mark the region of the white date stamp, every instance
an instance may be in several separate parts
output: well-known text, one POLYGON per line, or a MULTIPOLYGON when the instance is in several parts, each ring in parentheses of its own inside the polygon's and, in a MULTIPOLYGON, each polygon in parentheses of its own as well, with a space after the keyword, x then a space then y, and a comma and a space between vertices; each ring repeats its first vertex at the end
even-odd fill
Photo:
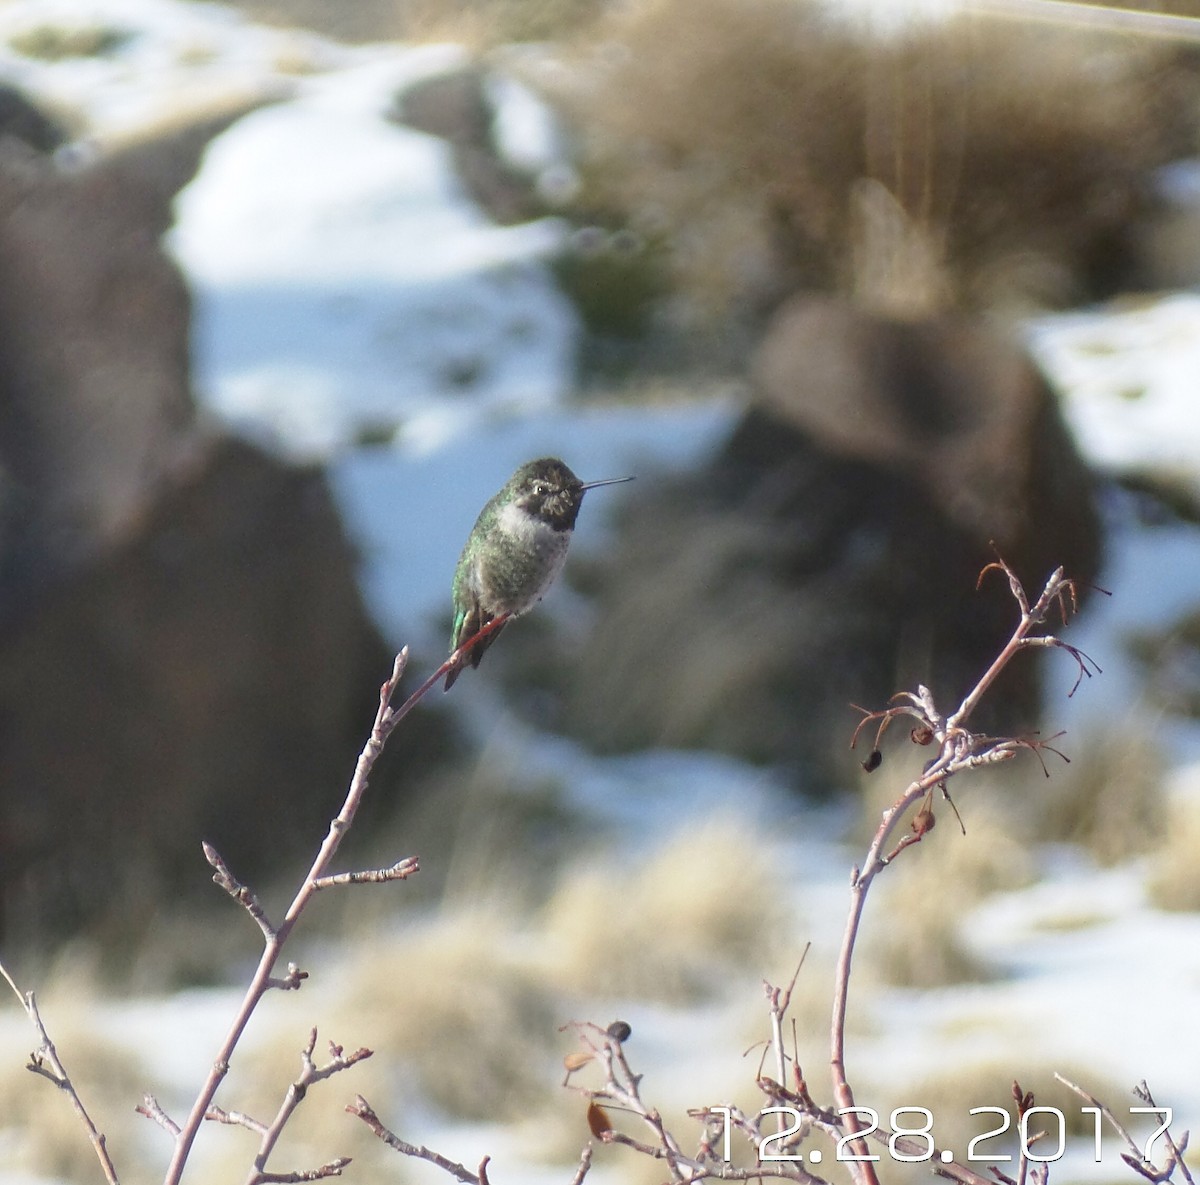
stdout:
MULTIPOLYGON (((837 1111, 838 1118, 854 1114, 857 1128, 837 1139, 833 1158, 839 1162, 880 1161, 885 1156, 899 1163, 922 1163, 934 1160, 997 1163, 1011 1162, 1015 1155, 989 1143, 1007 1135, 1017 1137, 1017 1156, 1034 1163, 1056 1162, 1066 1154, 1069 1137, 1079 1126, 1058 1107, 1033 1105, 1021 1113, 1014 1127, 1013 1116, 1001 1106, 970 1107, 968 1115, 993 1118, 997 1122, 971 1137, 961 1157, 951 1148, 937 1148, 932 1110, 921 1106, 903 1106, 891 1110, 886 1127, 881 1126, 879 1113, 871 1107, 858 1106, 837 1111), (885 1154, 857 1151, 865 1138, 877 1134, 885 1154)), ((821 1162, 824 1153, 818 1148, 797 1148, 793 1140, 806 1132, 805 1115, 791 1106, 770 1106, 760 1114, 781 1116, 781 1129, 762 1138, 758 1146, 759 1163, 787 1161, 821 1162)), ((1147 1138, 1141 1151, 1144 1162, 1151 1162, 1155 1142, 1169 1129, 1173 1119, 1171 1107, 1129 1107, 1130 1115, 1157 1115, 1160 1121, 1147 1138)), ((1096 1164, 1103 1160, 1101 1107, 1080 1107, 1080 1116, 1093 1116, 1092 1153, 1096 1164)), ((723 1160, 731 1160, 731 1107, 710 1107, 710 1114, 723 1116, 723 1160)))

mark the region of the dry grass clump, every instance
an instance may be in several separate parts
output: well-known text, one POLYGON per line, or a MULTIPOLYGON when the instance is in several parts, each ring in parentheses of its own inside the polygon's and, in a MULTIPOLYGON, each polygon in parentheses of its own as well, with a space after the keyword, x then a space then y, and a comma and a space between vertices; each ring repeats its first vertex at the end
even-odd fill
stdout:
MULTIPOLYGON (((971 1116, 971 1108, 1000 1107, 1009 1115, 1009 1131, 976 1145, 976 1157, 992 1160, 1006 1153, 1014 1157, 1011 1163, 998 1166, 1010 1173, 1016 1166, 1017 1115, 1012 1090, 1014 1079, 1034 1096, 1034 1106, 1056 1107, 1064 1116, 1068 1148, 1090 1140, 1095 1130, 1092 1116, 1081 1113, 1086 1102, 1055 1079, 1056 1071, 1108 1102, 1121 1114, 1120 1100, 1129 1097, 1127 1090, 1086 1068, 1050 1062, 1035 1052, 1023 1057, 1018 1043, 1011 1058, 953 1065, 942 1074, 898 1088, 873 1093, 873 1102, 886 1122, 891 1107, 925 1106, 934 1116, 933 1136, 938 1147, 952 1149, 961 1160, 966 1156, 969 1141, 1001 1125, 1002 1119, 992 1112, 971 1116)), ((1032 1146, 1051 1153, 1058 1135, 1052 1116, 1031 1119, 1031 1133, 1047 1129, 1047 1139, 1032 1146)), ((1106 1155, 1115 1158, 1116 1136, 1109 1128, 1103 1134, 1106 1155)), ((919 1127, 922 1121, 918 1114, 905 1113, 901 1120, 909 1127, 919 1127)), ((929 1174, 929 1165, 916 1165, 925 1179, 929 1174)), ((1037 1038, 1030 1033, 1031 1048, 1037 1038)))
MULTIPOLYGON (((1200 609, 1192 609, 1173 621, 1155 630, 1147 629, 1138 632, 1130 640, 1130 648, 1145 673, 1148 699, 1156 708, 1192 720, 1200 719, 1200 609)), ((1173 509, 1184 512, 1179 517, 1195 521, 1196 510, 1194 490, 1190 506, 1176 504, 1173 509)))
POLYGON ((1062 842, 1080 845, 1100 866, 1112 866, 1151 850, 1163 840, 1165 808, 1163 757, 1148 733, 1130 728, 1092 736, 1071 745, 1072 765, 1056 771, 1041 787, 1030 820, 1036 826, 1036 838, 1048 842, 1062 842))
POLYGON ((796 287, 840 290, 892 311, 921 313, 948 306, 985 307, 1013 300, 1065 304, 1128 282, 1132 224, 1150 208, 1149 171, 1194 143, 1192 116, 1173 89, 1187 72, 1167 69, 1169 46, 1077 30, 964 17, 875 41, 804 0, 647 0, 616 11, 549 85, 572 116, 583 140, 581 210, 668 246, 673 276, 693 316, 727 317, 796 287))
POLYGON ((1034 870, 1027 846, 1013 835, 1004 817, 994 808, 973 800, 963 805, 968 835, 962 835, 948 804, 935 802, 938 829, 922 841, 918 859, 898 864, 880 886, 875 925, 867 924, 865 954, 871 976, 897 987, 935 988, 986 979, 990 972, 964 941, 965 913, 991 893, 1022 888, 1033 881, 1034 870))
POLYGON ((607 5, 607 0, 410 0, 396 10, 403 13, 401 35, 407 38, 440 39, 448 37, 479 47, 489 47, 505 43, 550 40, 575 33, 595 19, 607 5))
MULTIPOLYGON (((96 1156, 69 1101, 50 1082, 37 1078, 25 1068, 37 1039, 6 984, 0 979, 5 1009, 15 1013, 0 1039, 0 1162, 7 1169, 57 1181, 92 1185, 99 1177, 96 1156)), ((149 1080, 133 1047, 99 1037, 86 999, 62 990, 38 993, 39 1008, 78 1091, 87 1102, 92 1118, 107 1135, 111 1153, 128 1162, 139 1145, 136 1137, 147 1121, 133 1114, 131 1100, 139 1099, 149 1080)))
POLYGON ((15 52, 27 57, 44 61, 55 62, 71 58, 102 57, 115 53, 128 43, 134 35, 127 30, 105 24, 85 22, 77 24, 46 24, 34 25, 10 35, 7 42, 15 52))
POLYGON ((416 1094, 457 1119, 518 1119, 545 1105, 558 1083, 557 1027, 564 1022, 563 1009, 538 972, 520 957, 520 941, 510 919, 481 912, 440 915, 427 925, 386 943, 374 942, 345 977, 350 986, 333 1024, 338 1039, 383 1051, 400 1066, 405 1081, 415 1084, 416 1094))
POLYGON ((731 967, 756 968, 766 964, 773 934, 795 934, 795 927, 788 920, 786 882, 768 864, 767 843, 736 819, 704 823, 673 836, 638 869, 598 862, 567 873, 544 913, 544 930, 552 945, 556 976, 567 989, 591 995, 611 994, 677 1003, 709 995, 731 967))
POLYGON ((1147 885, 1149 900, 1156 908, 1179 912, 1200 911, 1200 862, 1195 858, 1200 846, 1200 803, 1194 799, 1171 804, 1166 814, 1165 832, 1160 845, 1154 850, 1147 885))
POLYGON ((402 0, 356 0, 352 3, 331 3, 327 0, 231 0, 232 4, 256 21, 287 27, 304 26, 331 37, 353 42, 389 40, 422 41, 451 40, 480 49, 511 41, 543 40, 578 31, 612 0, 402 0))

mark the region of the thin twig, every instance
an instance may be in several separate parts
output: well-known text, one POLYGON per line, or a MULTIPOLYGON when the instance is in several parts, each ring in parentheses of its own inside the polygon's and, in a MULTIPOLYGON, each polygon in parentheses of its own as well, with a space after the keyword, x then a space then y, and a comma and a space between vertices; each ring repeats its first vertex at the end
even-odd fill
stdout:
POLYGON ((356 871, 318 877, 313 883, 313 888, 318 891, 331 887, 358 884, 375 884, 407 879, 419 871, 419 858, 414 856, 405 858, 386 868, 356 871))
MULTIPOLYGON (((1178 1144, 1174 1139, 1168 1126, 1162 1134, 1170 1153, 1170 1157, 1163 1171, 1167 1177, 1172 1174, 1176 1165, 1180 1168, 1189 1185, 1194 1185, 1193 1177, 1184 1159, 1188 1138, 1186 1130, 1178 1144)), ((1142 1079, 1134 1089, 1134 1093, 1153 1108, 1157 1109, 1157 1104, 1145 1079, 1142 1079)))
POLYGON ((240 1111, 228 1111, 214 1104, 210 1106, 205 1116, 206 1121, 243 1127, 261 1136, 267 1131, 267 1125, 240 1111))
POLYGON ((212 845, 206 841, 202 841, 202 848, 205 858, 214 869, 213 882, 223 889, 239 904, 243 906, 262 931, 266 940, 271 941, 275 935, 275 931, 265 913, 263 906, 254 892, 233 876, 226 862, 212 845))
POLYGON ((353 1103, 347 1105, 345 1111, 363 1120, 375 1135, 386 1144, 402 1154, 427 1161, 441 1168, 465 1185, 481 1185, 480 1177, 461 1164, 453 1161, 426 1147, 409 1144, 383 1125, 374 1111, 362 1096, 358 1095, 353 1103))
POLYGON ((16 995, 39 1037, 39 1047, 31 1054, 27 1069, 47 1079, 66 1095, 84 1127, 99 1162, 106 1181, 113 1185, 119 1185, 119 1178, 106 1146, 105 1136, 96 1127, 69 1076, 41 1018, 33 991, 22 992, 4 965, 0 962, 0 973, 16 995))
MULTIPOLYGON (((776 1179, 801 1182, 805 1185, 828 1185, 825 1181, 809 1172, 799 1159, 762 1163, 748 1169, 727 1163, 714 1149, 714 1137, 705 1130, 698 1155, 693 1157, 683 1152, 676 1138, 666 1127, 659 1113, 645 1103, 640 1094, 641 1076, 632 1072, 622 1044, 606 1030, 590 1022, 576 1021, 562 1027, 573 1031, 592 1056, 588 1059, 604 1067, 604 1085, 597 1089, 566 1083, 569 1087, 590 1100, 589 1111, 599 1110, 595 1100, 602 1099, 618 1110, 637 1116, 654 1134, 655 1142, 644 1141, 614 1129, 609 1123, 593 1133, 604 1142, 620 1144, 665 1163, 674 1181, 691 1183, 709 1179, 742 1181, 776 1179)), ((734 1106, 720 1109, 732 1124, 745 1132, 756 1147, 764 1137, 760 1127, 761 1115, 752 1121, 734 1106)), ((712 1112, 694 1113, 706 1125, 712 1122, 712 1112)), ((825 1127, 836 1137, 840 1132, 832 1122, 825 1127)), ((760 1077, 760 1085, 771 1081, 760 1077)), ((788 1095, 780 1087, 781 1097, 788 1095)), ((600 1118, 608 1120, 602 1111, 600 1118)))
POLYGON ((378 709, 370 737, 360 754, 343 806, 330 825, 328 833, 312 865, 279 926, 267 933, 263 953, 237 1013, 187 1118, 179 1133, 163 1185, 179 1185, 193 1142, 219 1086, 228 1072, 232 1055, 250 1018, 262 997, 271 985, 271 972, 294 925, 314 892, 313 882, 325 874, 345 834, 352 824, 375 762, 396 724, 396 714, 389 704, 407 665, 408 651, 406 646, 396 657, 391 677, 381 686, 378 709))
POLYGON ((316 1169, 279 1173, 272 1172, 258 1175, 255 1179, 262 1185, 269 1183, 280 1183, 284 1185, 322 1180, 342 1175, 342 1170, 352 1162, 350 1157, 341 1157, 316 1169))
POLYGON ((587 1174, 591 1166, 593 1153, 593 1145, 589 1142, 583 1149, 580 1156, 579 1164, 576 1171, 568 1185, 581 1185, 587 1174))
POLYGON ((271 976, 267 982, 267 987, 284 991, 299 990, 302 984, 308 977, 308 973, 302 970, 294 962, 288 962, 286 975, 282 977, 271 976))
POLYGON ((216 870, 215 880, 250 912, 264 933, 264 950, 236 1015, 178 1136, 163 1185, 179 1185, 193 1144, 204 1117, 230 1067, 230 1059, 253 1012, 268 988, 282 985, 270 975, 293 928, 314 893, 332 883, 358 883, 402 879, 417 869, 400 860, 390 875, 383 869, 377 878, 372 874, 347 874, 347 881, 326 881, 329 868, 343 838, 352 825, 377 758, 397 725, 450 669, 458 667, 471 647, 504 625, 509 615, 501 615, 480 629, 453 652, 397 709, 390 706, 408 663, 408 647, 397 653, 390 678, 381 686, 378 711, 368 741, 361 752, 341 810, 331 822, 328 833, 284 917, 276 928, 269 925, 257 899, 237 882, 210 844, 204 851, 216 870))
MULTIPOLYGON (((264 1182, 281 1179, 268 1174, 266 1167, 268 1159, 292 1114, 304 1099, 310 1086, 347 1069, 373 1055, 372 1050, 363 1047, 348 1055, 341 1047, 331 1043, 329 1048, 331 1059, 324 1067, 317 1067, 312 1056, 317 1042, 317 1028, 312 1028, 307 1045, 301 1050, 301 1073, 289 1087, 275 1117, 269 1125, 261 1127, 262 1140, 245 1185, 260 1185, 264 1182)), ((338 1163, 350 1163, 346 1160, 338 1163)))
MULTIPOLYGON (((913 828, 889 850, 890 836, 909 808, 961 771, 1010 759, 1023 749, 1036 748, 1033 742, 1011 738, 993 738, 967 732, 965 725, 987 691, 1016 654, 1032 645, 1058 647, 1072 655, 1085 675, 1096 665, 1078 650, 1053 637, 1036 633, 1056 606, 1064 619, 1076 605, 1075 585, 1059 568, 1051 575, 1037 601, 1031 606, 1016 573, 1001 559, 984 567, 979 581, 993 569, 1005 575, 1021 614, 1017 627, 991 664, 949 718, 941 718, 928 688, 920 685, 916 693, 904 692, 893 697, 892 706, 880 712, 865 712, 852 738, 852 747, 869 721, 878 720, 875 742, 876 749, 890 723, 904 715, 917 720, 912 739, 938 745, 937 754, 926 766, 921 777, 910 784, 892 806, 885 810, 862 866, 852 871, 850 906, 837 963, 831 1026, 831 1065, 834 1095, 848 1135, 854 1136, 861 1130, 845 1065, 845 1031, 852 962, 868 891, 875 877, 901 850, 920 841, 932 826, 932 811, 914 820, 913 828)), ((860 1185, 878 1185, 878 1177, 871 1162, 855 1161, 851 1169, 860 1185)), ((859 1154, 866 1150, 861 1140, 849 1145, 859 1154)))
POLYGON ((135 1107, 135 1112, 156 1122, 173 1138, 178 1136, 180 1127, 165 1111, 154 1096, 148 1093, 143 1095, 142 1103, 135 1107))

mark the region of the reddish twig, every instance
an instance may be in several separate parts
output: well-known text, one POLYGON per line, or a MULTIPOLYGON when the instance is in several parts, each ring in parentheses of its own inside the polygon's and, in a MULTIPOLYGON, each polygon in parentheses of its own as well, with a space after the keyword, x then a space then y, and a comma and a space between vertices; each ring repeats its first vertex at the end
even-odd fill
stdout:
POLYGON ((266 991, 280 984, 270 975, 292 930, 312 895, 317 891, 316 884, 326 873, 344 836, 352 824, 376 760, 398 722, 433 684, 429 680, 398 709, 391 709, 390 702, 408 664, 407 646, 396 657, 391 676, 380 688, 379 705, 370 736, 357 761, 356 768, 341 810, 331 823, 326 838, 278 928, 270 925, 260 907, 255 909, 253 895, 244 893, 223 862, 215 863, 217 881, 246 908, 265 934, 264 950, 237 1013, 188 1116, 177 1135, 173 1154, 163 1185, 179 1185, 194 1139, 230 1066, 230 1059, 252 1014, 266 991))
MULTIPOLYGON (((936 755, 889 809, 885 810, 861 868, 852 869, 850 907, 837 964, 831 1028, 831 1065, 834 1096, 844 1115, 845 1131, 852 1136, 860 1131, 853 1094, 845 1069, 845 1030, 851 968, 867 894, 875 877, 905 848, 920 841, 933 826, 932 792, 957 773, 1010 759, 1023 750, 1054 750, 1044 743, 1018 738, 997 738, 968 732, 965 725, 988 690, 1011 660, 1022 650, 1040 647, 1062 648, 1081 666, 1079 680, 1101 669, 1081 651, 1051 635, 1036 633, 1056 607, 1064 620, 1076 607, 1076 585, 1058 569, 1051 575, 1037 601, 1031 605, 1015 572, 1001 559, 984 567, 979 581, 993 570, 1004 574, 1020 611, 1019 623, 1000 652, 954 712, 946 719, 938 712, 929 689, 921 685, 916 692, 902 692, 893 697, 891 706, 879 712, 865 712, 851 739, 852 748, 869 722, 876 721, 875 752, 891 724, 902 716, 914 719, 913 741, 937 746, 936 755), (889 849, 890 838, 904 814, 923 797, 927 805, 914 819, 911 831, 889 849)), ((853 1162, 853 1170, 860 1185, 879 1185, 871 1162, 853 1162)), ((858 1153, 866 1150, 861 1141, 852 1145, 858 1153)))
POLYGON ((379 706, 369 739, 360 754, 343 806, 332 822, 317 855, 279 926, 272 926, 254 894, 233 877, 226 864, 211 845, 204 844, 205 855, 215 869, 214 880, 248 911, 264 934, 264 950, 237 1013, 184 1124, 180 1127, 164 1185, 179 1185, 194 1139, 230 1066, 230 1059, 252 1014, 268 988, 298 986, 300 976, 280 981, 270 974, 296 922, 314 893, 336 884, 376 883, 404 879, 417 870, 416 860, 401 861, 387 869, 331 875, 327 872, 342 840, 353 823, 373 766, 391 733, 445 673, 460 664, 472 645, 505 625, 507 614, 494 619, 464 642, 396 709, 390 704, 408 663, 407 646, 395 658, 392 674, 380 689, 379 706))
POLYGON ((786 1053, 783 1036, 783 1019, 789 1006, 794 988, 812 944, 807 942, 802 953, 793 976, 786 989, 781 989, 764 980, 763 987, 768 1001, 772 1032, 771 1043, 775 1053, 777 1079, 782 1083, 786 1078, 786 1053))

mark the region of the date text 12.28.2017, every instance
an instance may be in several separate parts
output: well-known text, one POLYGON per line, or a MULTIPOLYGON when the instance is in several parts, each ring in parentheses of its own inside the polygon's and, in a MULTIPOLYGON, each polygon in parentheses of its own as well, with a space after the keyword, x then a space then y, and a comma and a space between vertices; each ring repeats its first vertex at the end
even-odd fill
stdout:
MULTIPOLYGON (((933 1134, 934 1118, 930 1109, 916 1106, 894 1108, 889 1117, 885 1154, 897 1162, 920 1163, 937 1159, 947 1163, 957 1158, 951 1149, 937 1150, 933 1134)), ((1020 1115, 1015 1130, 1021 1154, 1030 1162, 1051 1162, 1059 1160, 1067 1150, 1068 1119, 1058 1108, 1036 1105, 1020 1115)), ((819 1148, 789 1150, 790 1141, 804 1130, 804 1115, 791 1106, 764 1107, 762 1115, 778 1114, 786 1121, 779 1131, 763 1137, 759 1146, 759 1162, 784 1161, 806 1161, 811 1164, 820 1163, 824 1156, 819 1148)), ((971 1107, 969 1115, 994 1117, 996 1125, 970 1138, 962 1159, 968 1162, 1010 1162, 1014 1156, 988 1144, 1013 1130, 1012 1117, 1006 1109, 995 1106, 971 1107)), ((856 1114, 860 1130, 837 1139, 834 1157, 839 1162, 881 1160, 880 1154, 855 1151, 855 1143, 877 1132, 882 1140, 879 1113, 870 1107, 857 1107, 838 1110, 837 1115, 856 1114)), ((1156 1142, 1172 1123, 1172 1108, 1129 1107, 1130 1114, 1158 1115, 1160 1122, 1147 1138, 1141 1156, 1149 1162, 1156 1142)), ((1102 1162, 1101 1110, 1097 1107, 1080 1107, 1080 1114, 1093 1116, 1093 1153, 1095 1162, 1102 1162)), ((711 1107, 710 1113, 723 1116, 723 1159, 731 1160, 730 1107, 711 1107)))

